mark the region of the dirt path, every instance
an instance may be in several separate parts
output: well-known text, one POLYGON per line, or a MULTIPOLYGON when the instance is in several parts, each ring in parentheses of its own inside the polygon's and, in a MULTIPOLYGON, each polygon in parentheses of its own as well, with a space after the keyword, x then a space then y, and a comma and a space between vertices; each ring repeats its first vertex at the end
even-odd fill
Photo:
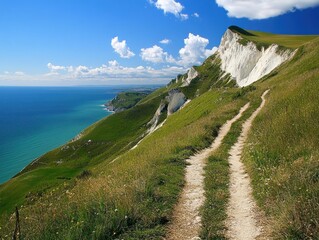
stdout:
POLYGON ((166 240, 176 240, 199 239, 199 231, 201 227, 201 218, 199 212, 199 210, 205 200, 204 191, 204 167, 205 167, 207 158, 221 145, 222 141, 229 131, 231 127, 231 125, 241 117, 243 112, 249 107, 249 103, 247 103, 234 118, 228 121, 221 127, 218 135, 210 147, 201 151, 187 160, 188 165, 186 168, 185 181, 185 185, 178 203, 176 207, 172 222, 169 228, 168 234, 166 240))
POLYGON ((262 236, 262 228, 260 220, 260 214, 252 196, 252 190, 249 177, 245 170, 243 163, 241 161, 242 150, 253 121, 265 104, 265 97, 269 90, 266 90, 262 96, 262 103, 243 125, 242 127, 242 131, 237 141, 230 151, 229 164, 230 162, 230 202, 227 211, 228 217, 226 224, 228 228, 227 235, 230 239, 245 240, 252 240, 262 236))

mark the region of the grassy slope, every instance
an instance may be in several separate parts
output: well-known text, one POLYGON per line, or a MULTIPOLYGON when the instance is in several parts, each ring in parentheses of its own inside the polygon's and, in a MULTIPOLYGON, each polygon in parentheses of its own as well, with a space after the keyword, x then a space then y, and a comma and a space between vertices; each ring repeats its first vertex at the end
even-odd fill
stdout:
MULTIPOLYGON (((319 177, 319 152, 317 151, 319 140, 317 120, 319 116, 319 101, 317 95, 319 88, 319 84, 317 80, 319 73, 319 61, 317 57, 319 53, 319 37, 300 48, 293 60, 276 70, 277 74, 270 74, 261 81, 254 83, 258 90, 247 93, 247 98, 254 102, 253 106, 257 107, 256 102, 264 90, 270 88, 271 90, 266 106, 254 123, 243 158, 248 168, 253 182, 254 194, 261 208, 265 211, 269 221, 269 234, 276 239, 319 239, 319 224, 317 220, 319 213, 319 177)), ((228 187, 229 182, 228 173, 228 151, 235 142, 241 130, 241 123, 249 114, 248 111, 243 118, 233 126, 219 150, 210 157, 206 170, 206 177, 205 182, 207 199, 203 208, 203 222, 202 239, 224 239, 227 201, 229 196, 228 187)), ((293 36, 291 41, 296 38, 293 36)))
POLYGON ((138 104, 138 105, 146 103, 150 101, 155 98, 161 97, 168 92, 170 88, 165 87, 161 87, 163 88, 160 88, 154 91, 150 94, 141 100, 138 104))
POLYGON ((266 212, 270 219, 273 233, 276 238, 281 239, 285 238, 292 239, 319 239, 319 224, 318 220, 319 212, 319 153, 318 149, 319 139, 319 127, 318 123, 319 115, 319 100, 318 96, 319 88, 318 78, 319 74, 319 38, 317 38, 299 50, 292 62, 282 67, 277 75, 257 85, 261 87, 269 87, 271 90, 268 102, 264 110, 256 120, 254 124, 245 149, 245 162, 249 167, 249 171, 252 177, 254 189, 254 194, 259 204, 266 212))
POLYGON ((268 46, 272 44, 277 44, 283 47, 295 49, 318 37, 318 35, 284 35, 268 33, 256 31, 247 30, 247 31, 242 29, 235 26, 231 26, 230 29, 235 32, 239 33, 244 39, 257 43, 257 45, 262 44, 266 46, 268 46))
POLYGON ((280 35, 268 33, 253 31, 248 31, 255 35, 247 38, 253 41, 259 41, 259 43, 261 38, 262 40, 261 42, 268 44, 273 44, 273 43, 289 48, 297 48, 310 41, 311 41, 319 36, 315 35, 280 35))
POLYGON ((211 89, 216 89, 226 87, 231 87, 235 86, 235 82, 230 80, 227 75, 221 79, 219 79, 222 73, 220 66, 220 60, 214 55, 206 59, 204 63, 200 66, 196 67, 195 68, 199 75, 194 79, 192 81, 189 86, 185 87, 179 87, 180 90, 185 94, 187 98, 192 99, 199 95, 203 94, 211 89))

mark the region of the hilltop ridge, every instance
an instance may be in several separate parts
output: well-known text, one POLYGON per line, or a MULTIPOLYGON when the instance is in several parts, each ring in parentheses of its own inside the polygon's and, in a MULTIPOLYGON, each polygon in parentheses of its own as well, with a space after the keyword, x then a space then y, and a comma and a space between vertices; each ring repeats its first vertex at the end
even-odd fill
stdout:
POLYGON ((254 42, 257 46, 262 47, 262 46, 267 47, 271 45, 272 44, 276 44, 282 47, 293 49, 295 49, 313 40, 319 36, 317 35, 299 35, 277 34, 252 30, 246 30, 236 26, 230 26, 228 29, 235 33, 239 34, 245 40, 242 40, 243 43, 252 42, 254 42))

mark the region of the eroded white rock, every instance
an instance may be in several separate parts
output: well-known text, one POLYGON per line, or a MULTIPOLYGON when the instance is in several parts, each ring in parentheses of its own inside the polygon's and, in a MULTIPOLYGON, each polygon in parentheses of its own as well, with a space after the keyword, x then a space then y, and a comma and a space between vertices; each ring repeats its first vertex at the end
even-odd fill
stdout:
POLYGON ((221 68, 224 72, 228 73, 236 80, 237 84, 241 87, 247 86, 255 82, 264 76, 268 74, 277 67, 292 57, 294 53, 290 50, 282 51, 278 51, 278 45, 273 44, 266 49, 264 48, 260 51, 254 43, 248 42, 246 46, 238 42, 242 37, 238 34, 228 29, 225 33, 222 39, 219 47, 217 53, 221 60, 221 68))
POLYGON ((198 76, 198 72, 196 71, 194 67, 190 68, 187 74, 187 78, 182 80, 183 82, 181 86, 182 87, 189 86, 189 85, 193 79, 194 79, 198 76))

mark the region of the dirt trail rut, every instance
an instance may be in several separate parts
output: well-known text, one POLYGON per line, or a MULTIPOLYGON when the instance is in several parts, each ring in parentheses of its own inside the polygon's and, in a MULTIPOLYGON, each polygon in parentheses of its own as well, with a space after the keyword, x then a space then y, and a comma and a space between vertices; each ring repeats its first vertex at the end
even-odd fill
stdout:
POLYGON ((236 143, 232 147, 230 151, 229 164, 230 162, 230 198, 229 205, 227 210, 228 218, 226 222, 227 228, 227 235, 230 239, 243 240, 251 240, 263 237, 262 236, 262 226, 259 212, 255 202, 252 196, 252 190, 249 177, 241 160, 242 150, 253 121, 264 106, 266 101, 265 97, 269 91, 269 89, 262 94, 262 103, 242 126, 242 131, 236 143))
POLYGON ((201 218, 199 212, 199 210, 205 200, 204 191, 204 167, 205 167, 207 158, 221 145, 222 141, 229 131, 233 123, 239 119, 249 106, 248 102, 233 119, 227 121, 220 129, 218 135, 210 147, 203 150, 188 159, 187 162, 189 164, 186 168, 185 181, 185 185, 178 203, 176 207, 172 222, 169 228, 168 234, 166 240, 176 240, 199 239, 199 231, 201 227, 201 218))

